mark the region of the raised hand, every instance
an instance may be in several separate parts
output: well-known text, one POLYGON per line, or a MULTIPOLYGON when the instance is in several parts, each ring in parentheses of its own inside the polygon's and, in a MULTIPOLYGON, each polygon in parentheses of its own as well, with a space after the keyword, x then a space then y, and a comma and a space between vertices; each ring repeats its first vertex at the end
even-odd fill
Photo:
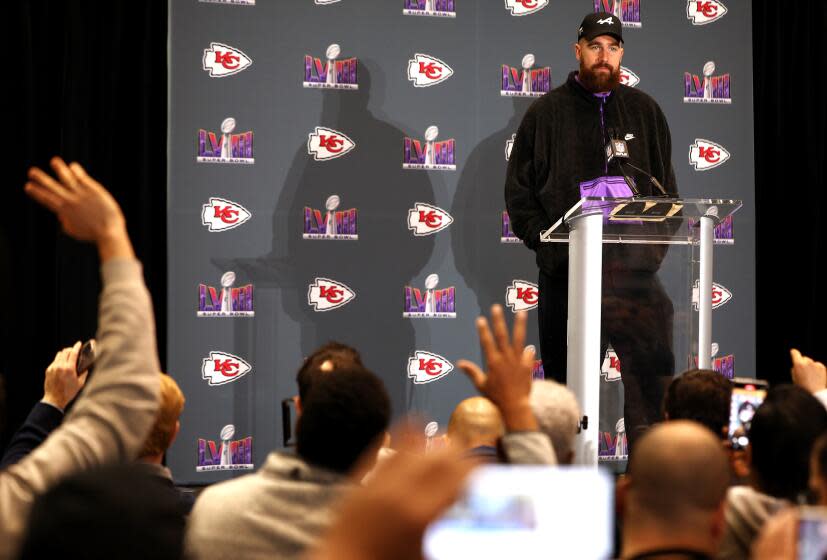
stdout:
POLYGON ((512 335, 509 335, 502 306, 494 305, 491 309, 491 322, 493 333, 485 317, 478 317, 476 324, 484 359, 487 366, 487 373, 471 361, 461 359, 456 365, 466 373, 480 393, 489 398, 500 410, 506 427, 509 431, 536 430, 538 426, 530 407, 529 399, 532 383, 532 370, 534 362, 534 350, 525 346, 527 316, 526 312, 519 312, 516 316, 512 335))
POLYGON ((98 246, 102 261, 112 257, 135 257, 126 232, 125 220, 118 204, 108 191, 99 183, 90 177, 78 162, 67 165, 60 157, 55 157, 49 162, 58 180, 35 166, 30 169, 28 175, 29 180, 24 187, 27 194, 56 215, 66 233, 77 240, 95 242, 98 246))
POLYGON ((46 370, 44 384, 44 396, 42 401, 64 410, 69 403, 74 399, 85 384, 88 374, 88 370, 77 375, 76 368, 78 356, 81 346, 81 342, 77 342, 71 347, 65 348, 57 353, 53 361, 46 370))

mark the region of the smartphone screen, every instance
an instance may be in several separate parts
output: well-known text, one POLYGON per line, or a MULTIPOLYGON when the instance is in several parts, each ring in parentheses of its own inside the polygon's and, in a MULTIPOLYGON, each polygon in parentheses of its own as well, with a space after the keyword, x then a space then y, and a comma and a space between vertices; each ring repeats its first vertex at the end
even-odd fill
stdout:
POLYGON ((797 558, 800 560, 821 560, 827 557, 827 512, 822 508, 817 508, 805 507, 800 509, 800 516, 798 528, 797 558))
POLYGON ((612 477, 595 468, 490 465, 477 468, 472 474, 464 494, 442 517, 431 524, 426 532, 423 544, 424 557, 429 560, 465 558, 516 558, 525 559, 558 557, 567 558, 600 559, 611 557, 613 543, 614 489, 612 477))
POLYGON ((755 384, 746 383, 742 385, 734 385, 731 399, 729 429, 729 435, 733 449, 740 449, 745 447, 749 444, 748 434, 752 419, 756 411, 766 396, 766 387, 755 384))

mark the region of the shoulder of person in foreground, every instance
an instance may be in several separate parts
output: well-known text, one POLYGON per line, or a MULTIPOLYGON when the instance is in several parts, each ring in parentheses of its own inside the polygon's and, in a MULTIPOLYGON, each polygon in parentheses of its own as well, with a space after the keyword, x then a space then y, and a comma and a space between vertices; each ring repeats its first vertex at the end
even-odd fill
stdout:
POLYGON ((85 393, 60 427, 37 449, 19 463, 0 473, 0 556, 11 554, 18 544, 28 512, 35 497, 64 476, 100 464, 134 459, 153 423, 158 409, 159 363, 155 342, 155 331, 150 297, 143 281, 141 265, 135 258, 120 208, 111 195, 76 163, 68 166, 57 157, 51 163, 59 182, 35 167, 30 170, 25 192, 56 214, 65 232, 77 240, 95 242, 102 262, 103 289, 99 306, 98 341, 100 352, 95 374, 86 386, 85 393))

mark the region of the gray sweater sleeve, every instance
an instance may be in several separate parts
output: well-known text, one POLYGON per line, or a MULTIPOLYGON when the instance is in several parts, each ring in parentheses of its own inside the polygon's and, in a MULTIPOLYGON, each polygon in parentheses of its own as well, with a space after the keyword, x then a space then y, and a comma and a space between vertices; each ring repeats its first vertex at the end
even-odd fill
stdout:
POLYGON ((557 459, 549 437, 544 433, 537 431, 527 431, 523 432, 513 432, 505 434, 500 440, 502 450, 509 464, 540 465, 557 465, 557 459))
POLYGON ((81 397, 63 423, 35 450, 23 460, 0 473, 0 558, 12 557, 20 543, 30 509, 34 499, 63 477, 97 465, 135 459, 157 415, 160 367, 155 341, 154 321, 150 297, 143 281, 141 264, 136 260, 112 259, 102 265, 103 289, 99 306, 97 341, 100 353, 94 372, 81 397))

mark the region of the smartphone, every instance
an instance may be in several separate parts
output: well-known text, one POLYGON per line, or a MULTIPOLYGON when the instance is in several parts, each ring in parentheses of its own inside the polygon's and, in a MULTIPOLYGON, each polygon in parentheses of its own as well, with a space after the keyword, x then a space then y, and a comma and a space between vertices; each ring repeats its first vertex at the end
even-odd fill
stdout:
POLYGON ((498 558, 545 559, 549 557, 595 559, 610 558, 613 550, 614 486, 610 475, 594 468, 496 465, 484 465, 473 471, 462 496, 446 513, 427 528, 423 542, 424 557, 429 560, 465 558, 498 558))
POLYGON ((819 507, 801 507, 799 510, 799 518, 797 542, 797 558, 800 560, 823 560, 827 555, 827 508, 819 507))
POLYGON ((76 373, 79 375, 88 370, 94 363, 96 359, 96 342, 94 339, 90 339, 83 344, 78 355, 76 366, 76 373))
POLYGON ((730 408, 729 431, 729 437, 733 449, 743 449, 749 444, 748 434, 753 416, 765 398, 768 387, 768 382, 764 380, 745 378, 734 378, 731 380, 733 387, 730 408))

